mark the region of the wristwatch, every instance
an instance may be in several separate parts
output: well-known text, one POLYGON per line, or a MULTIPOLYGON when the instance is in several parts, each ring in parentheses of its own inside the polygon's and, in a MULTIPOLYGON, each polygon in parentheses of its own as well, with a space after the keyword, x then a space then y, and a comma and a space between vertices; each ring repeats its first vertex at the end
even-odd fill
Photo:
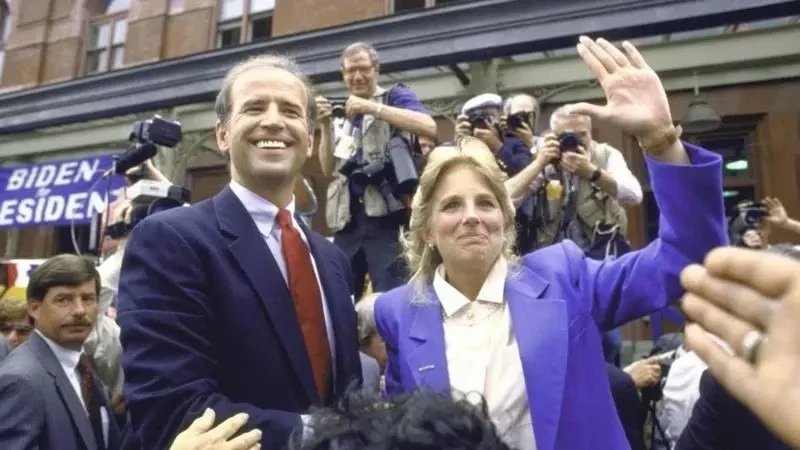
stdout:
POLYGON ((638 142, 641 149, 645 152, 651 154, 658 154, 669 148, 671 146, 681 137, 683 131, 680 125, 677 126, 669 125, 653 132, 647 136, 638 138, 638 142))
POLYGON ((598 167, 592 174, 590 178, 589 177, 589 182, 594 183, 599 180, 602 175, 602 170, 598 167))
POLYGON ((375 118, 380 119, 382 118, 380 116, 382 111, 384 109, 384 105, 382 104, 378 104, 375 111, 374 116, 375 118))

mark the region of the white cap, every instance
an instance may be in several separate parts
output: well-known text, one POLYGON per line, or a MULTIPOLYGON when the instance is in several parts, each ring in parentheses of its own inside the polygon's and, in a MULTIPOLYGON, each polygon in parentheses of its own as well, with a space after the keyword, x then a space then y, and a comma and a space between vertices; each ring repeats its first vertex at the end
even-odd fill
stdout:
POLYGON ((499 95, 490 93, 484 93, 471 98, 463 106, 460 113, 465 115, 472 110, 480 108, 493 107, 502 108, 503 104, 503 100, 499 95))

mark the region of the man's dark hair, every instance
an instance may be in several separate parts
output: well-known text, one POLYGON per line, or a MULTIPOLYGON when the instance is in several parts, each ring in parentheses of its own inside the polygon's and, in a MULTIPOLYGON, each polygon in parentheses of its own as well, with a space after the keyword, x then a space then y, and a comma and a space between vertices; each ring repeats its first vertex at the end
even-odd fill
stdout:
POLYGON ((306 113, 309 130, 313 130, 315 126, 317 106, 314 92, 309 80, 295 60, 286 56, 273 54, 260 55, 241 62, 232 67, 227 73, 215 102, 215 111, 217 118, 223 125, 227 126, 232 105, 231 92, 236 79, 245 72, 255 69, 271 69, 284 70, 299 79, 304 85, 307 97, 306 113))
POLYGON ((373 389, 348 390, 334 407, 312 410, 309 436, 303 436, 303 429, 298 429, 290 440, 289 450, 320 450, 327 449, 350 450, 364 449, 375 450, 393 450, 397 449, 418 450, 511 450, 500 438, 486 411, 485 405, 475 406, 465 400, 455 401, 447 395, 421 390, 388 399, 373 389))
POLYGON ((61 254, 48 259, 34 270, 29 279, 26 294, 28 301, 43 301, 50 288, 61 286, 77 286, 90 281, 94 281, 96 294, 99 296, 101 288, 101 280, 93 262, 83 257, 72 254, 61 254))

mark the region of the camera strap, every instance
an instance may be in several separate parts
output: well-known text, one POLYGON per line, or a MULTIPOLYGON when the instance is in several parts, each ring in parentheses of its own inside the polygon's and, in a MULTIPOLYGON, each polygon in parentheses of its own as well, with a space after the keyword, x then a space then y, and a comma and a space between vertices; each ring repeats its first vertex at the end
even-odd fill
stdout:
POLYGON ((565 187, 564 200, 562 206, 562 210, 561 221, 558 232, 554 238, 553 244, 565 239, 570 238, 568 231, 570 226, 577 216, 577 208, 578 192, 575 185, 576 181, 575 179, 570 180, 571 176, 568 174, 562 174, 562 178, 565 182, 563 183, 565 187))

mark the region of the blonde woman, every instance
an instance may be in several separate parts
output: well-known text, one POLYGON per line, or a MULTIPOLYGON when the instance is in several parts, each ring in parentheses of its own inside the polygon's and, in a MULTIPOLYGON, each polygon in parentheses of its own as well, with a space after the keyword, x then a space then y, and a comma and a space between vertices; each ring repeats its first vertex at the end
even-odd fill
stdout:
POLYGON ((616 414, 604 366, 600 333, 664 307, 681 296, 678 274, 688 264, 701 261, 709 250, 727 242, 721 184, 721 157, 678 140, 680 132, 674 128, 666 95, 657 75, 632 45, 624 43, 625 54, 603 39, 595 41, 582 37, 577 51, 602 84, 608 105, 573 104, 572 112, 606 120, 638 138, 646 154, 651 183, 661 211, 659 238, 646 248, 604 263, 587 259, 573 242, 566 241, 515 259, 514 212, 502 174, 489 150, 478 140, 466 138, 431 152, 414 199, 409 233, 405 241, 407 259, 413 272, 410 283, 380 296, 375 305, 376 325, 386 344, 388 361, 385 373, 386 392, 393 394, 424 387, 456 395, 477 392, 485 399, 489 414, 509 446, 524 450, 628 449, 629 445, 616 414))

